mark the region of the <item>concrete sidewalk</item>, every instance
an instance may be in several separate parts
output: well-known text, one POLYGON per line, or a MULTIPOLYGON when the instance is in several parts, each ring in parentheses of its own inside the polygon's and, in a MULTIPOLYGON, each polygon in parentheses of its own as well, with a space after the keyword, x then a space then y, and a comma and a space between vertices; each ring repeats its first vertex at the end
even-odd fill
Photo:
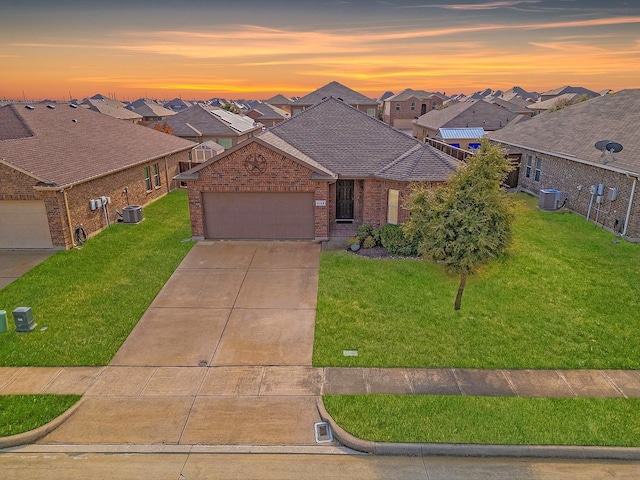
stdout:
POLYGON ((288 396, 292 395, 315 396, 326 394, 411 394, 446 395, 545 397, 640 398, 640 372, 619 370, 509 370, 386 368, 355 368, 267 365, 189 367, 185 366, 112 366, 105 367, 0 367, 0 395, 33 394, 82 394, 88 397, 207 396, 288 396))

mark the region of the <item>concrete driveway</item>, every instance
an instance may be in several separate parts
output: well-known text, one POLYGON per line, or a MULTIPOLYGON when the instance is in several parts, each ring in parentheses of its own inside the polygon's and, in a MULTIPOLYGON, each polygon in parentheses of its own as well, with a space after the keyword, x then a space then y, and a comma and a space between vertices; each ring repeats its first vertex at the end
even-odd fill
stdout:
POLYGON ((56 252, 52 250, 0 250, 0 290, 21 276, 38 264, 56 252))
POLYGON ((194 247, 159 293, 110 364, 87 391, 81 405, 70 419, 38 443, 90 443, 268 445, 316 445, 313 424, 321 420, 315 402, 321 388, 321 369, 311 368, 320 250, 320 245, 306 242, 201 242, 194 247))

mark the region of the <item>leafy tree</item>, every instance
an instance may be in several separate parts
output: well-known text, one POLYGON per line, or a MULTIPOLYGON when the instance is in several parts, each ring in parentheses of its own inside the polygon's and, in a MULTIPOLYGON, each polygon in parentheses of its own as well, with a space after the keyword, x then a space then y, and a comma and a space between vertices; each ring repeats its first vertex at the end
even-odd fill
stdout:
POLYGON ((164 133, 170 134, 174 133, 172 127, 165 122, 161 123, 157 123, 153 125, 153 129, 164 133))
POLYGON ((411 219, 404 226, 406 234, 418 237, 418 251, 424 259, 441 263, 447 272, 460 275, 460 282, 454 305, 454 310, 459 310, 467 278, 485 264, 505 251, 510 239, 511 211, 501 183, 512 168, 503 150, 484 139, 476 154, 467 158, 467 164, 452 176, 446 185, 433 189, 419 187, 414 190, 410 199, 411 219))

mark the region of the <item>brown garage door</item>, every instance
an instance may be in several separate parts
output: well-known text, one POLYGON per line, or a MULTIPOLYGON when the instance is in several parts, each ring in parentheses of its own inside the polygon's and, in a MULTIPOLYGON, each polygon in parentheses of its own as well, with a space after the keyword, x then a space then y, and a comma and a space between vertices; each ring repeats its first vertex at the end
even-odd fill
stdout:
POLYGON ((0 201, 0 248, 5 249, 20 249, 24 248, 43 249, 53 248, 44 201, 0 201))
POLYGON ((314 193, 219 193, 209 192, 203 194, 203 200, 205 228, 205 237, 213 239, 314 239, 314 193))

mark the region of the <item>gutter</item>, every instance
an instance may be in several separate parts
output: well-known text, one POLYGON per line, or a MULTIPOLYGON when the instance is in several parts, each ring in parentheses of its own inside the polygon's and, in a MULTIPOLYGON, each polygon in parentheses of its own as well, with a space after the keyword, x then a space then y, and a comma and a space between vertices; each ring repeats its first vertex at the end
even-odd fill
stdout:
POLYGON ((634 177, 633 179, 633 183, 629 201, 628 209, 626 214, 624 227, 621 236, 626 236, 627 229, 630 217, 636 185, 637 183, 638 177, 634 177))
MULTIPOLYGON (((39 190, 58 190, 78 185, 102 178, 112 174, 118 172, 141 165, 148 162, 165 159, 174 154, 193 149, 193 145, 189 147, 183 147, 179 149, 137 162, 133 164, 106 172, 75 182, 63 185, 51 186, 34 186, 34 189, 39 190)), ((194 141, 194 146, 198 145, 194 141)))

